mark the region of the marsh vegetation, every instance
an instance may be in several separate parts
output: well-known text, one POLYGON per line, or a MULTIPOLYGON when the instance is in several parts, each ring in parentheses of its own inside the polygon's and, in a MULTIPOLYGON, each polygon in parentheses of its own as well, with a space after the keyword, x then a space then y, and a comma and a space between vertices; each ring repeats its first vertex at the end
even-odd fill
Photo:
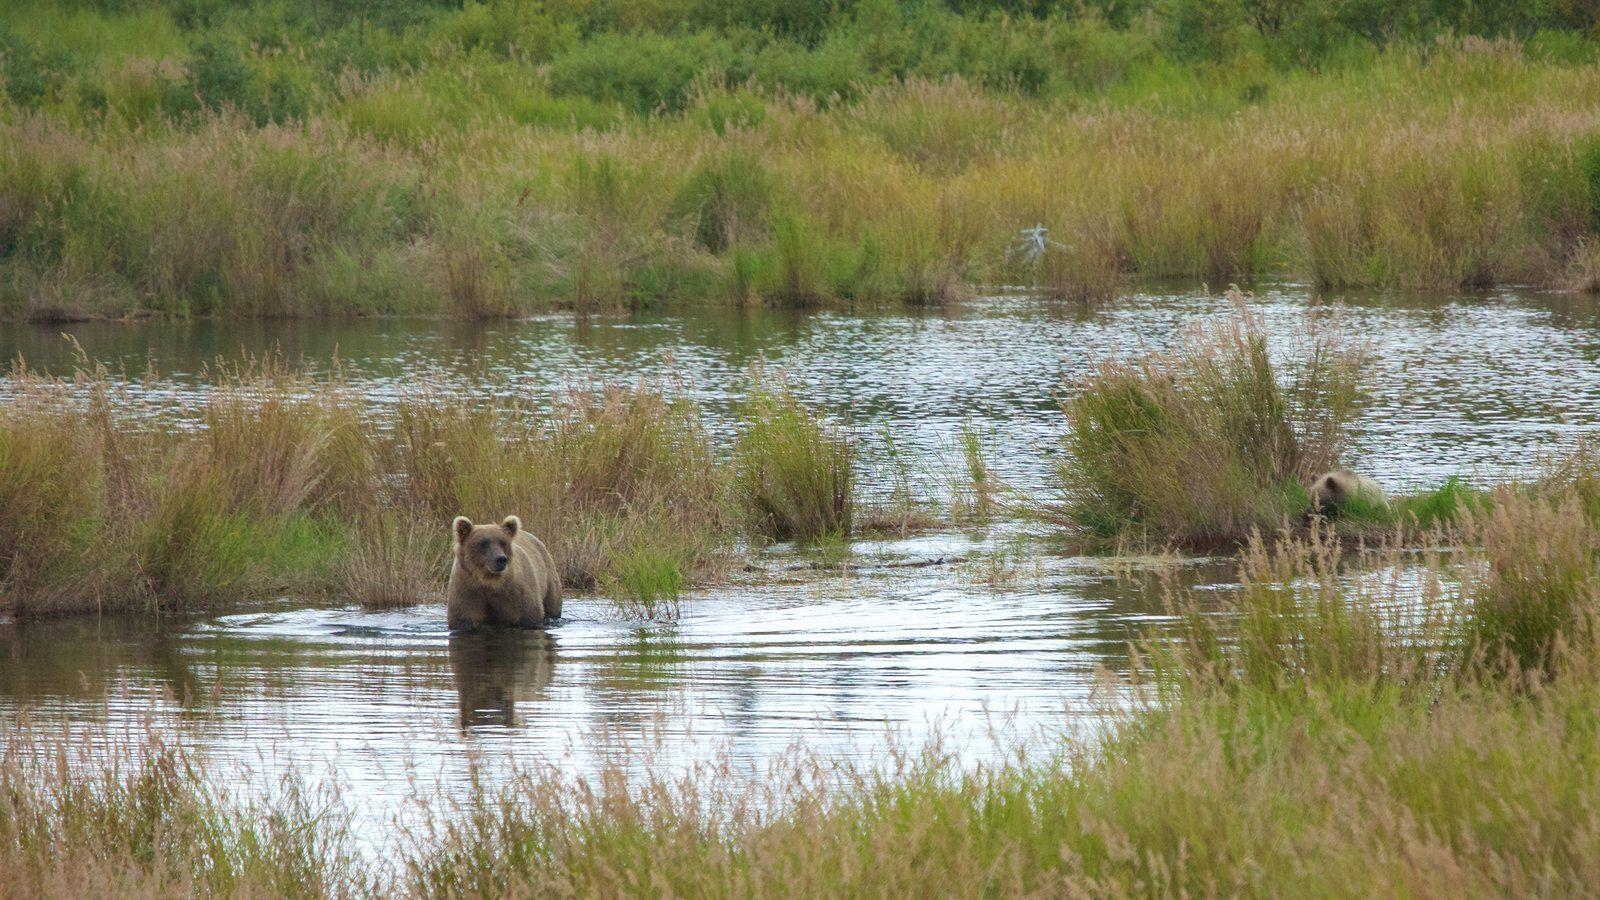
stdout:
MULTIPOLYGON (((1375 359, 1326 307, 1267 326, 1265 304, 1235 296, 1200 331, 1064 381, 1053 429, 1061 441, 1045 481, 1064 501, 1022 493, 996 474, 1001 438, 969 422, 951 433, 945 515, 965 528, 1000 517, 1092 546, 1237 552, 1234 582, 1193 587, 1171 563, 1135 573, 1135 593, 1165 597, 1166 617, 1137 608, 1131 648, 1099 690, 1093 728, 971 763, 937 745, 909 744, 871 764, 794 749, 757 776, 732 760, 642 772, 613 758, 590 769, 476 759, 464 791, 418 790, 395 809, 381 859, 347 792, 292 767, 267 780, 233 777, 237 760, 215 759, 177 718, 111 734, 90 723, 64 730, 9 713, 0 778, 0 851, 19 895, 89 891, 330 896, 691 891, 711 895, 1050 890, 1381 893, 1446 875, 1464 891, 1577 891, 1591 875, 1593 666, 1600 558, 1595 448, 1581 444, 1515 484, 1467 489, 1463 481, 1329 521, 1305 520, 1298 473, 1346 462, 1375 359), (1173 506, 1110 500, 1180 482, 1201 461, 1193 496, 1173 506)), ((12 511, 3 554, 8 599, 23 618, 102 609, 201 611, 286 591, 316 602, 408 603, 439 584, 448 547, 447 510, 537 515, 575 586, 595 590, 630 618, 671 619, 702 601, 675 594, 726 573, 778 532, 771 522, 808 523, 845 570, 860 542, 834 550, 837 498, 879 509, 916 490, 905 460, 863 458, 860 427, 801 402, 792 382, 745 368, 729 420, 717 426, 682 382, 604 383, 554 392, 412 374, 385 404, 345 379, 267 360, 210 370, 176 417, 140 413, 138 378, 83 362, 70 377, 13 370, 0 416, 0 489, 12 511), (863 504, 856 476, 876 468, 878 496, 863 504)), ((463 728, 512 727, 550 685, 554 649, 514 643, 494 652, 450 644, 463 728)), ((934 570, 918 593, 1005 591, 1048 580, 1038 539, 1023 537, 934 570)), ((654 630, 579 666, 616 698, 620 683, 658 684, 697 662, 696 647, 654 630)), ((161 661, 184 691, 205 689, 180 662, 161 661)), ((833 603, 882 586, 843 582, 833 603)), ((752 659, 777 666, 771 646, 752 659)))
POLYGON ((1251 542, 1239 559, 1240 582, 1221 614, 1180 587, 1169 595, 1182 623, 1175 640, 1144 642, 1133 699, 1112 704, 1105 734, 964 769, 936 746, 904 750, 882 766, 857 768, 801 754, 787 756, 770 777, 749 778, 717 765, 680 774, 578 776, 532 763, 490 774, 464 801, 414 796, 386 867, 363 862, 337 792, 295 779, 252 797, 219 787, 218 773, 174 734, 155 731, 105 743, 11 724, 0 771, 0 846, 13 890, 25 896, 74 890, 328 896, 550 893, 749 895, 1094 892, 1386 893, 1447 877, 1453 891, 1582 893, 1593 874, 1595 673, 1596 523, 1577 498, 1591 486, 1551 485, 1540 491, 1500 491, 1492 514, 1461 526, 1485 548, 1471 567, 1442 552, 1420 560, 1393 544, 1354 555, 1328 532, 1251 542))
POLYGON ((10 365, 0 391, 0 896, 582 896, 1585 894, 1598 879, 1600 444, 1594 443, 1593 301, 1452 294, 1508 284, 1593 294, 1600 280, 1600 82, 1594 13, 1581 4, 1085 2, 1050 4, 863 2, 66 2, 11 1, 0 19, 0 313, 10 365), (75 361, 31 370, 37 323, 81 319, 285 319, 397 315, 469 320, 448 342, 383 344, 348 377, 334 323, 255 325, 313 348, 305 361, 240 351, 194 366, 139 328, 238 328, 239 322, 125 325, 134 373, 74 346, 75 361), (511 512, 549 545, 571 590, 569 620, 549 629, 447 635, 438 606, 456 514, 491 522, 511 512), (1315 509, 1307 484, 1403 444, 1380 474, 1408 492, 1315 509), (843 749, 850 723, 907 725, 943 709, 956 733, 843 749), (1443 291, 1453 299, 1410 306, 1405 293, 1300 302, 1304 288, 1443 291), (1170 276, 1213 287, 1105 305, 1139 284, 1170 276), (1290 304, 1221 288, 1288 278, 1290 304), (317 773, 357 741, 356 769, 317 773), (710 315, 665 326, 652 307, 710 315), (277 715, 286 756, 260 740, 277 715), (945 428, 926 440, 930 395, 945 428), (861 315, 893 307, 889 329, 861 315))
POLYGON ((1023 285, 1050 296, 1103 301, 1139 277, 1204 279, 1217 288, 1265 275, 1289 275, 1321 285, 1450 290, 1513 283, 1582 288, 1593 281, 1600 184, 1592 17, 1575 7, 1438 3, 1277 5, 1180 3, 970 4, 894 3, 703 4, 381 3, 326 16, 319 4, 12 3, 0 46, 0 307, 8 318, 429 314, 488 319, 549 309, 612 310, 673 303, 816 305, 941 304, 993 284, 1023 285), (1047 228, 1036 253, 1016 251, 1022 228, 1047 228))
MULTIPOLYGON (((1356 504, 1319 516, 1305 487, 1319 474, 1343 465, 1364 399, 1367 346, 1340 327, 1337 310, 1312 310, 1290 343, 1271 346, 1245 295, 1234 292, 1231 313, 1194 329, 1172 349, 1109 360, 1063 389, 1061 452, 1054 464, 1054 497, 1029 495, 997 483, 975 427, 962 428, 945 458, 924 464, 949 486, 943 498, 913 485, 910 462, 887 433, 873 461, 857 459, 858 432, 846 421, 807 407, 781 374, 754 365, 745 376, 733 434, 716 439, 680 382, 597 383, 541 398, 502 384, 464 390, 439 374, 411 377, 394 403, 378 408, 334 374, 316 377, 272 357, 207 371, 207 390, 173 417, 140 417, 125 397, 130 381, 84 359, 71 377, 44 376, 17 362, 7 378, 11 399, 0 411, 0 499, 12 513, 0 532, 0 592, 16 618, 139 610, 192 613, 280 596, 347 598, 375 607, 434 602, 451 543, 445 523, 458 514, 487 522, 514 511, 550 545, 569 590, 594 590, 645 613, 671 609, 685 586, 717 580, 750 548, 772 540, 843 546, 856 531, 900 535, 961 522, 983 525, 1000 508, 1086 549, 1231 551, 1259 538, 1327 528, 1351 540, 1406 536, 1423 543, 1464 539, 1440 533, 1495 504, 1457 478, 1390 504, 1356 504), (852 487, 867 465, 881 492, 869 502, 852 487)), ((1562 470, 1571 485, 1588 485, 1589 465, 1581 455, 1562 470)))

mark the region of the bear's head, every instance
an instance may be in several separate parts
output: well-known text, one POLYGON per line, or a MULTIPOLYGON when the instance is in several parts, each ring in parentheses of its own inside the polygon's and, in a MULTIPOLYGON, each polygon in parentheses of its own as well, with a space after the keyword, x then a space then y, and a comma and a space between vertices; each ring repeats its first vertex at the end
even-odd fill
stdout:
POLYGON ((1315 481, 1309 491, 1313 508, 1334 507, 1340 504, 1345 498, 1347 491, 1347 486, 1344 479, 1337 472, 1329 472, 1315 481))
POLYGON ((472 576, 486 582, 493 582, 503 576, 510 566, 515 537, 522 526, 517 516, 507 516, 500 524, 476 525, 467 517, 457 517, 453 523, 456 545, 456 558, 461 569, 472 576))

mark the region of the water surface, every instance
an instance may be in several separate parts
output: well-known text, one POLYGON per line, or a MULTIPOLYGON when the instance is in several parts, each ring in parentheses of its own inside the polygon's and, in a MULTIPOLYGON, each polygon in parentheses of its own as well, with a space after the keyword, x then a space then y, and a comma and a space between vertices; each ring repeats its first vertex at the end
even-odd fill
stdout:
MULTIPOLYGON (((490 636, 448 636, 438 608, 372 614, 352 608, 302 609, 296 603, 195 622, 82 621, 0 626, 0 717, 133 724, 151 716, 185 721, 209 751, 262 770, 333 771, 376 822, 420 779, 445 791, 464 790, 472 755, 498 752, 583 774, 642 745, 659 764, 681 767, 719 755, 756 767, 799 742, 830 756, 874 760, 890 733, 912 743, 938 730, 957 755, 976 760, 996 751, 994 736, 1078 732, 1093 725, 1101 679, 1126 675, 1128 636, 1163 621, 1158 579, 1118 577, 1110 560, 1068 556, 1042 541, 1018 542, 1015 522, 985 530, 858 544, 844 562, 778 547, 732 583, 693 592, 675 622, 624 621, 601 596, 570 599, 567 619, 552 629, 490 636)), ((548 394, 605 380, 678 379, 724 434, 752 363, 783 370, 806 398, 849 420, 863 438, 867 490, 882 492, 893 475, 885 456, 892 446, 928 497, 948 494, 940 458, 966 423, 990 435, 995 471, 1022 490, 1046 491, 1061 424, 1056 399, 1064 384, 1110 356, 1172 345, 1192 323, 1226 311, 1227 301, 1193 291, 1148 295, 1094 311, 1013 298, 988 299, 943 312, 851 314, 720 311, 577 321, 565 316, 486 326, 437 321, 136 324, 2 327, 0 353, 58 373, 74 365, 68 331, 90 356, 130 373, 159 372, 130 386, 128 400, 154 416, 203 391, 206 364, 272 351, 342 375, 381 407, 423 373, 435 373, 467 389, 548 394)), ((1593 301, 1504 293, 1455 298, 1349 297, 1342 303, 1345 326, 1370 337, 1375 358, 1374 402, 1357 435, 1357 463, 1393 490, 1415 490, 1457 475, 1484 482, 1528 473, 1541 457, 1600 427, 1600 315, 1593 301)), ((1256 309, 1270 330, 1288 338, 1303 331, 1310 302, 1303 290, 1264 290, 1256 309)), ((1178 580, 1224 591, 1234 577, 1229 564, 1195 560, 1178 568, 1178 580)))

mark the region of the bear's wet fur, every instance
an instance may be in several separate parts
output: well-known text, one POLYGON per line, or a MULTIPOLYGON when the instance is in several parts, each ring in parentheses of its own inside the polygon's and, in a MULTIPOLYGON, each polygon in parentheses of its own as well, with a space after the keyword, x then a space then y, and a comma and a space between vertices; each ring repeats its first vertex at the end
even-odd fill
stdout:
POLYGON ((486 626, 538 627, 561 614, 562 584, 553 559, 545 545, 537 538, 523 530, 518 516, 508 516, 500 524, 476 525, 464 516, 454 519, 455 552, 447 589, 447 622, 450 630, 468 630, 486 626))
POLYGON ((1336 470, 1325 473, 1313 481, 1309 490, 1311 502, 1311 513, 1334 517, 1345 507, 1354 501, 1389 510, 1391 504, 1388 495, 1378 483, 1368 477, 1346 470, 1336 470))

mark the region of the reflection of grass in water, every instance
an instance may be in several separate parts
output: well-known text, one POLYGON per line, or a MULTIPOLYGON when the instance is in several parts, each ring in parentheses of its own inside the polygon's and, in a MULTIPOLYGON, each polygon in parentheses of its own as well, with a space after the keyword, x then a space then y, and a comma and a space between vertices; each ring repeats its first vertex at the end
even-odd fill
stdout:
POLYGON ((626 684, 657 685, 673 681, 681 675, 679 671, 689 660, 688 652, 674 627, 639 626, 632 629, 625 639, 615 645, 600 668, 606 679, 626 684))

